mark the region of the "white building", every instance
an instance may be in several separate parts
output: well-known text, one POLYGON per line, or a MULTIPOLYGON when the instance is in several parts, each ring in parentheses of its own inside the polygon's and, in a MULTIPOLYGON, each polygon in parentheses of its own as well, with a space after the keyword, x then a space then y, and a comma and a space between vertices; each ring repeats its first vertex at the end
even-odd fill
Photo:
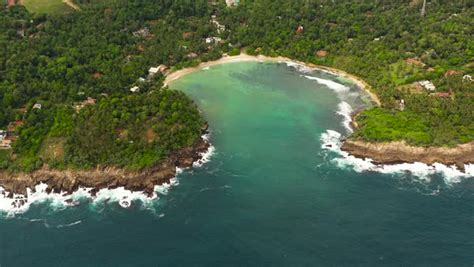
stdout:
POLYGON ((42 109, 42 105, 39 103, 37 103, 33 105, 33 109, 42 109))
POLYGON ((470 75, 464 75, 463 78, 464 81, 472 81, 470 82, 474 81, 472 76, 470 75))
POLYGON ((228 7, 230 7, 238 4, 238 1, 236 0, 226 0, 226 3, 228 7))
POLYGON ((152 76, 156 75, 159 71, 159 68, 157 67, 151 67, 149 70, 149 75, 152 76))
POLYGON ((134 93, 136 93, 140 92, 140 88, 137 86, 133 86, 135 87, 130 88, 130 91, 134 93))
POLYGON ((210 37, 206 38, 206 43, 209 44, 213 44, 213 43, 215 44, 220 42, 223 40, 219 37, 210 37))
POLYGON ((430 81, 426 80, 423 80, 418 82, 420 86, 421 86, 427 90, 428 91, 435 91, 436 89, 435 85, 430 81))
POLYGON ((7 132, 3 130, 0 130, 0 141, 4 141, 2 140, 7 136, 7 132))

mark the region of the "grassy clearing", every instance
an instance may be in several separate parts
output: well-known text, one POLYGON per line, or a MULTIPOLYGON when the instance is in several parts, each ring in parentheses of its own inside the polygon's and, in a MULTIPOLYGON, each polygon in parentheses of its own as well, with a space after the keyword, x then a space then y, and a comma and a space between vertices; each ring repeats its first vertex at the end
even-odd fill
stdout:
POLYGON ((64 159, 64 145, 66 141, 65 138, 59 137, 48 137, 43 143, 39 154, 42 159, 49 162, 52 161, 63 161, 64 159))
POLYGON ((46 13, 51 14, 62 14, 67 13, 73 11, 73 9, 69 6, 62 0, 21 0, 22 5, 24 5, 27 9, 29 11, 33 13, 37 13, 44 14, 46 13))
POLYGON ((357 117, 357 122, 360 128, 355 132, 356 136, 362 137, 366 140, 374 142, 393 141, 404 140, 413 145, 426 145, 431 143, 432 139, 430 135, 429 128, 427 124, 423 122, 422 118, 417 114, 409 112, 393 112, 379 108, 373 108, 375 109, 366 110, 357 117))

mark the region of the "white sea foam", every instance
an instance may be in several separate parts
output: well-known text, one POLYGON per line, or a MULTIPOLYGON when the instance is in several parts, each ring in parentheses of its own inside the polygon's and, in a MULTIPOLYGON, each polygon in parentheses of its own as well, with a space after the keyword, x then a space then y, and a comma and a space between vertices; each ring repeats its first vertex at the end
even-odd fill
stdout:
POLYGON ((198 160, 193 163, 193 167, 197 168, 202 166, 210 161, 215 152, 215 147, 211 145, 210 145, 207 151, 203 153, 201 153, 201 159, 198 160))
POLYGON ((320 78, 312 76, 306 75, 301 76, 310 80, 313 80, 320 84, 324 85, 333 90, 337 93, 345 93, 349 92, 350 88, 349 87, 337 82, 327 79, 320 78))
POLYGON ((205 67, 201 70, 209 70, 210 68, 208 65, 207 67, 205 67))
MULTIPOLYGON (((215 147, 211 144, 206 152, 200 153, 200 155, 201 159, 198 160, 193 163, 193 167, 197 168, 202 167, 202 166, 210 161, 212 157, 215 153, 215 147)), ((209 133, 202 136, 201 137, 203 140, 209 143, 210 137, 210 133, 209 133)))
POLYGON ((302 64, 301 64, 294 62, 288 61, 283 62, 289 67, 295 68, 298 72, 305 73, 310 73, 314 70, 313 69, 309 67, 302 64))
MULTIPOLYGON (((81 199, 92 199, 92 205, 108 202, 117 202, 122 208, 129 208, 135 201, 139 200, 143 205, 148 206, 161 195, 166 195, 170 188, 179 184, 177 177, 170 179, 170 183, 165 183, 154 187, 155 192, 151 197, 143 192, 131 191, 122 187, 111 189, 101 189, 93 197, 91 193, 92 188, 80 188, 71 194, 65 192, 57 193, 46 193, 47 185, 43 183, 35 186, 35 190, 27 189, 27 195, 15 194, 10 198, 5 190, 0 187, 0 213, 4 213, 9 217, 26 212, 30 208, 32 204, 39 204, 48 201, 51 208, 58 210, 71 206, 78 205, 81 199)), ((177 174, 181 173, 184 170, 176 168, 177 174)))
POLYGON ((446 184, 459 183, 463 178, 474 177, 474 164, 465 165, 465 172, 460 171, 454 166, 447 166, 440 163, 436 163, 432 165, 428 165, 420 162, 388 165, 379 165, 373 163, 372 159, 365 159, 357 158, 344 151, 341 150, 342 140, 342 134, 336 131, 328 130, 321 135, 322 148, 327 151, 335 152, 338 156, 332 160, 338 167, 345 168, 349 167, 350 168, 357 172, 363 172, 372 171, 387 174, 402 174, 408 172, 422 180, 426 181, 430 181, 433 174, 441 174, 446 184))
POLYGON ((80 220, 77 221, 72 223, 66 224, 61 224, 56 226, 56 228, 60 228, 71 227, 79 224, 83 222, 80 220))
POLYGON ((351 115, 353 111, 353 109, 351 105, 344 101, 342 101, 342 102, 338 104, 338 109, 337 114, 341 115, 344 118, 342 122, 343 126, 345 127, 349 134, 353 132, 351 125, 352 120, 351 115))
MULTIPOLYGON (((49 201, 51 207, 57 210, 71 206, 78 205, 81 199, 92 199, 92 205, 108 202, 115 202, 124 208, 128 208, 132 206, 133 202, 139 200, 143 205, 147 206, 151 204, 154 200, 159 199, 159 195, 167 195, 171 187, 179 185, 179 180, 175 177, 170 179, 169 183, 154 186, 154 193, 151 197, 140 191, 131 191, 121 187, 110 189, 101 189, 93 197, 91 193, 92 188, 80 188, 71 194, 67 194, 67 192, 55 193, 47 193, 47 184, 42 183, 35 186, 35 190, 27 189, 27 195, 15 194, 11 197, 8 197, 9 193, 0 186, 0 214, 5 214, 9 217, 26 212, 30 208, 32 204, 37 204, 49 201)), ((193 163, 193 167, 200 167, 209 162, 215 151, 215 147, 210 145, 207 151, 201 154, 201 159, 193 163)), ((202 136, 203 140, 208 142, 210 138, 210 133, 202 136)), ((176 167, 176 175, 183 173, 184 169, 176 167)))

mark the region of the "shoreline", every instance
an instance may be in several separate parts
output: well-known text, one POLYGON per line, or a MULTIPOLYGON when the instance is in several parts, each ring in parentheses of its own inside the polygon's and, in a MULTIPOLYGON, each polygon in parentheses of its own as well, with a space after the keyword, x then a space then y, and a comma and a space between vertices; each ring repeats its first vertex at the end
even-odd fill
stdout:
POLYGON ((200 63, 197 67, 190 67, 169 72, 166 76, 165 80, 163 84, 164 87, 169 86, 170 83, 182 77, 195 72, 212 66, 230 63, 247 62, 289 62, 304 66, 312 69, 326 72, 349 80, 358 86, 362 90, 368 93, 373 103, 380 107, 381 103, 377 95, 372 90, 371 86, 361 78, 341 70, 321 65, 311 64, 313 63, 307 63, 280 56, 276 57, 272 57, 260 55, 254 56, 243 53, 236 56, 224 56, 217 60, 200 63))
MULTIPOLYGON (((198 167, 209 160, 209 154, 213 152, 213 147, 208 141, 208 129, 206 123, 202 130, 202 135, 195 144, 172 153, 155 166, 139 171, 128 171, 122 168, 106 167, 87 170, 53 170, 45 168, 30 172, 10 173, 6 171, 0 172, 0 214, 6 211, 14 213, 20 213, 27 210, 29 206, 38 200, 34 197, 29 198, 36 193, 42 193, 61 196, 69 205, 74 194, 81 191, 86 191, 93 200, 102 190, 116 190, 129 191, 131 195, 139 194, 152 199, 156 197, 156 187, 172 184, 180 169, 198 167)), ((124 196, 124 201, 131 203, 124 196)))
MULTIPOLYGON (((474 162, 474 142, 461 145, 453 148, 435 147, 430 147, 426 148, 422 147, 409 146, 402 142, 376 143, 354 140, 348 138, 342 142, 341 150, 346 152, 355 157, 365 159, 371 159, 377 164, 393 165, 401 163, 415 163, 419 162, 431 165, 436 162, 447 165, 456 165, 459 169, 464 170, 464 165, 471 164, 474 162), (407 150, 413 152, 408 154, 407 150)), ((216 65, 240 62, 289 62, 304 66, 312 69, 326 72, 349 80, 355 84, 362 90, 366 91, 375 105, 381 106, 380 99, 373 91, 371 86, 361 78, 341 70, 325 66, 307 63, 281 56, 275 57, 271 57, 260 55, 254 56, 243 53, 236 56, 226 56, 214 61, 204 62, 195 67, 186 68, 168 73, 164 82, 164 86, 168 86, 171 82, 191 73, 216 65)), ((353 130, 358 127, 357 123, 355 119, 361 112, 350 114, 351 120, 349 125, 353 130)))
POLYGON ((452 148, 444 147, 418 147, 409 145, 404 142, 386 142, 374 143, 350 138, 343 141, 341 150, 357 158, 366 159, 370 159, 375 165, 393 165, 403 163, 415 163, 420 162, 428 165, 432 165, 436 163, 440 163, 449 166, 456 166, 461 172, 466 173, 466 165, 474 163, 474 142, 458 145, 452 148))

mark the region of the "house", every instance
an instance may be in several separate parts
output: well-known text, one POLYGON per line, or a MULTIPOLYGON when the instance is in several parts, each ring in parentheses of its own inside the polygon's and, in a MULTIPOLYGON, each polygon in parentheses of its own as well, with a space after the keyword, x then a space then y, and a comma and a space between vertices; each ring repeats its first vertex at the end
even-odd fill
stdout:
POLYGON ((431 92, 436 90, 436 88, 434 84, 430 81, 426 80, 422 80, 424 81, 419 81, 417 82, 420 86, 426 90, 431 92))
POLYGON ((130 90, 132 93, 136 93, 140 92, 140 88, 137 86, 133 86, 135 87, 130 88, 130 90))
POLYGON ((138 30, 134 32, 133 31, 133 36, 136 37, 146 38, 147 37, 150 35, 150 31, 146 26, 145 28, 138 30))
POLYGON ((87 99, 83 101, 82 100, 82 104, 83 106, 90 105, 95 105, 96 103, 96 99, 89 97, 87 97, 87 99))
POLYGON ((87 97, 87 99, 74 106, 76 110, 76 112, 77 112, 83 108, 88 105, 95 105, 96 103, 96 99, 89 97, 87 97))
POLYGON ((404 99, 401 99, 399 103, 400 110, 403 111, 404 111, 405 107, 405 103, 404 99))
POLYGON ((449 92, 437 92, 433 94, 434 96, 438 97, 447 98, 451 97, 451 93, 449 92))
POLYGON ((229 7, 234 6, 238 4, 238 0, 226 0, 226 5, 229 7))
POLYGON ((207 44, 216 44, 222 41, 223 40, 219 37, 207 37, 209 38, 205 38, 207 39, 205 40, 207 44))
POLYGON ((12 140, 8 139, 2 139, 0 142, 0 149, 11 149, 12 140))
POLYGON ((7 136, 7 132, 4 130, 0 130, 0 141, 2 141, 7 136))
POLYGON ((296 31, 296 33, 303 33, 304 31, 304 27, 301 25, 299 25, 296 31))
POLYGON ((166 65, 162 64, 157 67, 151 67, 149 70, 149 77, 153 77, 154 76, 158 73, 163 73, 169 68, 166 65))
POLYGON ((454 70, 450 70, 446 71, 446 72, 444 76, 447 78, 447 77, 459 74, 461 72, 454 70))
POLYGON ((95 72, 93 75, 94 80, 95 79, 98 79, 102 77, 103 75, 103 73, 99 72, 95 72))
POLYGON ((463 78, 464 81, 468 81, 473 82, 474 81, 472 76, 470 75, 464 75, 463 78))
POLYGON ((32 109, 37 109, 41 110, 42 108, 42 104, 38 103, 37 103, 33 105, 32 109))
POLYGON ((149 76, 151 76, 151 77, 157 74, 159 71, 158 67, 151 67, 149 70, 149 76))
POLYGON ((328 54, 329 53, 325 50, 320 50, 316 52, 316 56, 321 57, 326 57, 328 54))
POLYGON ((158 68, 159 72, 164 73, 168 68, 166 65, 162 64, 158 66, 158 68))
POLYGON ((188 58, 193 59, 199 56, 195 53, 189 53, 187 56, 188 58))
POLYGON ((142 83, 146 81, 146 79, 142 77, 141 76, 138 80, 138 82, 142 83))
POLYGON ((24 122, 22 120, 18 120, 14 122, 12 122, 10 123, 7 128, 7 132, 16 132, 16 130, 20 127, 24 125, 24 122))
POLYGON ((409 58, 405 60, 406 63, 410 65, 413 65, 423 68, 427 65, 422 62, 422 61, 417 58, 409 58))
POLYGON ((6 3, 7 7, 11 7, 15 5, 15 3, 16 5, 15 0, 6 0, 6 3))

